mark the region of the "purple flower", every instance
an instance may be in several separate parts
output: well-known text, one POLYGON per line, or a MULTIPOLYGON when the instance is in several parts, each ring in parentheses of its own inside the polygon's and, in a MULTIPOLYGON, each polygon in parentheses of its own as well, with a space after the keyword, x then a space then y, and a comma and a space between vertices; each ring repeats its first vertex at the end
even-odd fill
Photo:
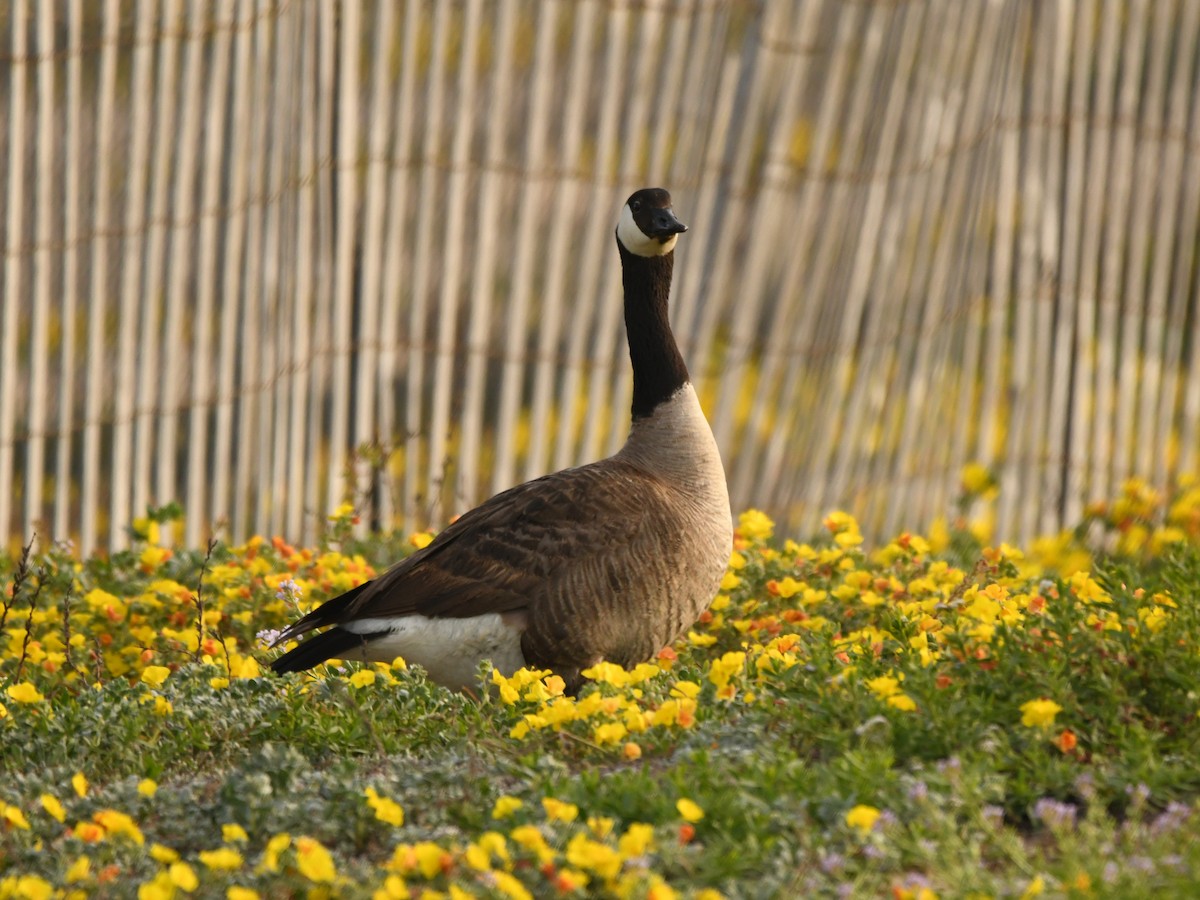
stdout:
POLYGON ((907 794, 909 799, 915 802, 922 802, 926 800, 928 796, 928 788, 924 781, 918 780, 909 787, 907 794))
POLYGON ((1191 814, 1191 810, 1188 806, 1173 800, 1168 806, 1150 825, 1151 833, 1158 833, 1176 831, 1187 821, 1191 814))
POLYGON ((1089 772, 1083 772, 1075 780, 1074 784, 1081 797, 1087 800, 1093 799, 1096 795, 1095 782, 1093 775, 1089 772))
POLYGON ((999 827, 1003 824, 1004 812, 1002 807, 991 804, 983 805, 981 812, 985 823, 993 827, 999 827))
POLYGON ((1034 816, 1051 828, 1073 828, 1075 824, 1077 815, 1077 809, 1073 804, 1061 802, 1050 798, 1041 798, 1035 805, 1033 811, 1034 816))
POLYGON ((279 637, 282 632, 278 629, 267 629, 256 632, 256 637, 259 648, 269 648, 279 637))
POLYGON ((301 597, 303 592, 301 587, 292 579, 286 579, 280 582, 276 594, 277 599, 287 602, 297 602, 301 597))
POLYGON ((1127 795, 1131 798, 1136 805, 1141 805, 1148 801, 1151 795, 1151 791, 1149 787, 1143 783, 1140 783, 1136 786, 1126 786, 1125 791, 1127 795))
POLYGON ((819 865, 823 872, 830 874, 836 873, 842 869, 845 861, 842 855, 836 853, 832 853, 821 858, 819 865))

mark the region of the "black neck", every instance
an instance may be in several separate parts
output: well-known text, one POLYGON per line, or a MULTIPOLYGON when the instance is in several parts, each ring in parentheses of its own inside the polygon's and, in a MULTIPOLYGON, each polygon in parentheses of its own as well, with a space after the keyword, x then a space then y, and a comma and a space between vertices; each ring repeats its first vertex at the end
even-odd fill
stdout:
POLYGON ((624 310, 633 375, 632 416, 634 420, 650 416, 656 407, 676 393, 689 379, 689 374, 670 327, 668 316, 668 301, 673 269, 673 251, 662 256, 644 257, 629 252, 618 240, 623 272, 624 310))

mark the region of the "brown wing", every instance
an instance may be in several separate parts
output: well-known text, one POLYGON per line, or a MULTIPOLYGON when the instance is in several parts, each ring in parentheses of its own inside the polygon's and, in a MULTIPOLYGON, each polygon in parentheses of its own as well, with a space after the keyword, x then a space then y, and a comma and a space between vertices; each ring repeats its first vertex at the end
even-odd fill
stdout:
POLYGON ((655 505, 647 494, 666 490, 658 482, 626 463, 612 459, 555 473, 502 492, 466 514, 440 533, 434 541, 361 589, 329 622, 419 614, 434 617, 465 617, 524 609, 559 596, 587 572, 606 573, 633 546, 644 542, 649 521, 646 510, 655 505))

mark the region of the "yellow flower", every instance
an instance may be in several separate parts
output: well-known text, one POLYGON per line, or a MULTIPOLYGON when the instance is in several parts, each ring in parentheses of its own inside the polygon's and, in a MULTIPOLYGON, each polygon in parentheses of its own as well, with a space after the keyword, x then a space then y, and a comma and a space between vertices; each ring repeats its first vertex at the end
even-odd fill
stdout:
POLYGON ((750 509, 740 514, 738 521, 738 530, 742 537, 748 540, 766 540, 772 536, 774 524, 766 514, 756 509, 750 509))
POLYGON ((61 803, 57 798, 50 794, 45 793, 40 796, 41 804, 47 813, 61 823, 65 821, 65 811, 61 803))
POLYGON ((8 711, 6 707, 0 702, 0 720, 5 719, 8 715, 8 711))
POLYGON ((376 678, 376 674, 373 670, 367 669, 363 669, 354 673, 350 678, 350 682, 353 687, 360 688, 374 684, 376 678))
POLYGON ((162 864, 167 865, 179 859, 179 855, 175 850, 157 843, 155 843, 150 846, 149 854, 153 859, 162 864))
POLYGON ((140 556, 140 560, 145 570, 152 570, 157 568, 164 562, 171 557, 172 553, 169 549, 157 546, 147 546, 142 552, 140 556))
POLYGON ((23 704, 31 704, 40 702, 45 699, 44 697, 32 683, 26 681, 8 687, 6 692, 8 697, 15 702, 23 704))
POLYGON ((164 666, 160 666, 152 665, 145 668, 141 674, 141 681, 153 688, 157 688, 161 686, 166 679, 171 673, 170 669, 164 666))
POLYGON ((886 698, 886 702, 893 707, 908 712, 917 710, 917 703, 908 695, 903 693, 899 693, 886 698))
POLYGON ((1022 724, 1028 727, 1035 727, 1046 729, 1053 725, 1056 715, 1062 711, 1062 707, 1054 701, 1042 698, 1025 702, 1020 708, 1022 712, 1022 724))
POLYGON ((177 888, 171 883, 169 874, 160 870, 151 881, 141 884, 136 892, 137 900, 173 900, 177 888))
POLYGON ((278 872, 279 868, 278 860, 280 855, 291 845, 291 836, 287 833, 282 833, 272 837, 267 844, 258 871, 278 872))
POLYGON ((377 819, 391 825, 398 827, 402 826, 404 821, 404 815, 402 807, 392 799, 379 795, 374 788, 368 787, 365 792, 368 803, 373 810, 377 819))
POLYGON ((418 532, 411 535, 409 539, 410 544, 418 550, 423 549, 433 542, 433 535, 427 532, 418 532))
POLYGON ((407 872, 417 868, 426 880, 433 879, 437 874, 446 870, 452 862, 451 856, 435 842, 424 841, 414 845, 402 844, 396 847, 393 857, 393 867, 398 866, 402 871, 407 872))
POLYGON ((699 821, 705 816, 704 812, 696 803, 689 799, 681 798, 676 802, 676 807, 680 815, 688 822, 694 823, 699 821))
POLYGON ((1043 876, 1038 875, 1030 882, 1021 896, 1021 900, 1027 900, 1030 898, 1038 896, 1044 893, 1046 885, 1043 876))
POLYGON ((570 822, 575 820, 579 811, 577 806, 573 804, 560 801, 554 798, 546 797, 542 802, 548 819, 570 822))
POLYGON ((87 879, 90 871, 90 859, 85 856, 80 856, 74 861, 65 874, 65 879, 66 883, 70 884, 87 879))
POLYGON ((222 824, 222 838, 225 843, 243 842, 247 842, 249 838, 247 833, 241 825, 234 823, 222 824))
POLYGON ((25 830, 30 830, 30 826, 22 811, 18 807, 5 804, 0 804, 0 820, 2 820, 11 826, 25 830))
POLYGON ((960 472, 960 480, 965 493, 974 496, 983 494, 994 486, 995 482, 993 475, 985 465, 977 462, 972 462, 963 466, 960 472))
POLYGON ((623 740, 628 733, 627 727, 623 724, 619 722, 612 722, 595 726, 593 730, 593 738, 597 744, 603 746, 609 744, 615 744, 623 740))
POLYGON ((744 666, 746 654, 740 651, 730 651, 711 663, 708 678, 718 689, 725 687, 733 676, 741 672, 744 666))
POLYGON ((622 861, 617 851, 605 844, 593 840, 583 833, 578 833, 571 838, 566 849, 566 856, 569 863, 577 868, 591 870, 606 879, 614 879, 621 870, 622 861))
POLYGON ((311 881, 322 883, 331 883, 336 875, 336 870, 331 854, 321 843, 314 839, 306 836, 296 838, 297 865, 302 875, 311 881))
POLYGON ((900 693, 899 682, 897 678, 889 676, 881 676, 866 681, 866 686, 881 699, 886 699, 896 694, 900 693))
POLYGON ((515 876, 503 871, 494 871, 490 877, 494 880, 495 888, 503 895, 513 900, 533 900, 533 896, 529 891, 515 876))
POLYGON ((228 847, 223 847, 218 849, 209 851, 203 851, 199 853, 200 862, 210 869, 221 871, 231 871, 240 868, 243 863, 243 856, 237 851, 228 847))
POLYGON ((411 895, 402 879, 395 875, 388 875, 385 880, 383 887, 375 891, 372 896, 372 900, 409 900, 411 895))
POLYGON ((524 805, 520 799, 510 796, 500 796, 495 803, 491 815, 493 819, 501 819, 509 817, 524 805))
POLYGON ((22 898, 26 900, 47 900, 54 895, 54 890, 50 883, 37 876, 31 875, 25 875, 4 880, 0 884, 5 890, 5 895, 8 896, 7 890, 11 887, 13 892, 11 896, 22 898))
POLYGON ((113 835, 124 835, 140 845, 144 844, 144 836, 131 817, 124 813, 110 809, 104 809, 94 813, 93 820, 104 829, 106 833, 113 835))
POLYGON ((171 864, 168 871, 169 878, 173 885, 186 892, 194 891, 198 887, 199 881, 197 875, 190 865, 185 862, 179 861, 171 864))
POLYGON ((147 797, 153 797, 157 790, 157 783, 152 779, 146 778, 138 782, 137 790, 140 795, 147 797))
POLYGON ((260 895, 256 890, 242 886, 238 886, 234 885, 227 888, 226 893, 227 900, 259 900, 260 895))
POLYGON ((626 859, 634 857, 639 857, 647 853, 653 845, 653 827, 648 824, 634 822, 618 840, 618 850, 622 857, 626 859))
POLYGON ((857 829, 862 836, 868 835, 881 815, 880 809, 860 804, 848 811, 845 816, 845 822, 849 826, 857 829))

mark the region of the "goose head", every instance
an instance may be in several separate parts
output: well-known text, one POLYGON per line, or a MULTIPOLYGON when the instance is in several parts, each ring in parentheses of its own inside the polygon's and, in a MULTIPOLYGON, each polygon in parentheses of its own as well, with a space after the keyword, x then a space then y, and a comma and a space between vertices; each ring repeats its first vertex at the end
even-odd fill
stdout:
POLYGON ((662 188, 646 188, 635 192, 628 199, 622 210, 616 230, 617 239, 626 250, 635 255, 645 257, 665 256, 674 249, 678 235, 687 231, 687 226, 678 220, 673 213, 670 194, 662 188))

